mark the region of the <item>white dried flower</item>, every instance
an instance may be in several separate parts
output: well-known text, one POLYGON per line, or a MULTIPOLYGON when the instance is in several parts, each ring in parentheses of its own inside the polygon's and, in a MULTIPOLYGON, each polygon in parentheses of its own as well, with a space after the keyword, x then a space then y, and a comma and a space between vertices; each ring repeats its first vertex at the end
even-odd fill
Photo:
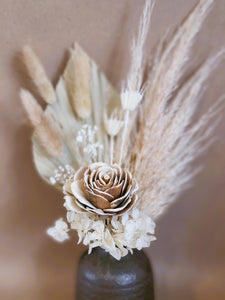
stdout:
POLYGON ((62 218, 60 218, 55 222, 55 226, 48 229, 47 230, 47 234, 49 235, 57 241, 60 242, 62 242, 70 238, 67 232, 69 231, 68 226, 69 225, 65 222, 64 222, 62 218))
POLYGON ((139 104, 143 97, 143 93, 138 91, 131 91, 127 90, 121 93, 121 103, 124 110, 126 110, 133 111, 137 106, 139 104))
POLYGON ((92 249, 99 246, 109 253, 118 260, 122 257, 128 254, 128 251, 132 252, 132 249, 136 248, 140 250, 145 247, 149 247, 151 241, 157 239, 153 236, 155 228, 155 224, 151 218, 136 208, 135 208, 121 216, 116 215, 110 218, 105 219, 100 216, 86 212, 87 213, 78 213, 74 211, 68 211, 67 216, 67 220, 70 224, 71 228, 77 230, 79 238, 78 244, 83 240, 83 244, 89 246, 89 253, 91 253, 92 249))
POLYGON ((61 166, 54 170, 54 176, 51 176, 49 179, 50 183, 53 185, 58 184, 63 185, 67 182, 70 181, 73 176, 74 176, 75 172, 72 166, 71 166, 67 164, 65 167, 61 166))
POLYGON ((120 131, 124 123, 118 115, 116 111, 114 111, 110 116, 109 118, 105 112, 104 115, 104 123, 106 131, 109 136, 115 137, 120 131))
POLYGON ((96 141, 96 134, 98 130, 98 127, 85 124, 81 128, 78 132, 76 137, 76 141, 79 148, 83 150, 81 151, 86 154, 90 161, 96 161, 100 152, 104 149, 103 145, 100 143, 96 141))

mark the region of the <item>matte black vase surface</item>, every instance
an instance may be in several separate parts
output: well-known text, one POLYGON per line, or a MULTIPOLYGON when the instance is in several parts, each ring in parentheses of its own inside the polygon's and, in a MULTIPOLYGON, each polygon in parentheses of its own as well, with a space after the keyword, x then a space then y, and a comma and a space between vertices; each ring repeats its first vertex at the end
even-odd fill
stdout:
POLYGON ((79 263, 77 275, 76 300, 123 300, 153 300, 154 298, 153 276, 150 261, 143 251, 134 250, 133 255, 129 254, 118 261, 109 254, 100 248, 96 248, 89 256, 86 251, 81 258, 79 263))

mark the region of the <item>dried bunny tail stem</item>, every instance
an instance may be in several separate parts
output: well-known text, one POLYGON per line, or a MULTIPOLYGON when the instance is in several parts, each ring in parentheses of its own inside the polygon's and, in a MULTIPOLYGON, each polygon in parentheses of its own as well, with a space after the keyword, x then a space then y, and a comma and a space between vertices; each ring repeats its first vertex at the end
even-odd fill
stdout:
POLYGON ((126 83, 121 94, 121 102, 122 106, 125 111, 124 129, 122 136, 122 142, 120 152, 119 164, 121 164, 124 154, 124 147, 127 140, 128 129, 128 125, 130 116, 130 111, 133 111, 141 101, 143 97, 144 92, 142 88, 141 89, 143 78, 143 49, 146 39, 150 23, 151 16, 152 12, 155 2, 154 0, 146 0, 145 6, 142 14, 140 19, 139 28, 137 39, 133 39, 131 50, 131 63, 127 78, 126 83))
POLYGON ((47 76, 43 67, 39 59, 34 52, 29 46, 25 46, 22 51, 23 57, 23 61, 27 69, 29 74, 42 98, 48 103, 51 104, 55 102, 56 100, 54 89, 50 81, 47 76))
POLYGON ((90 80, 91 68, 91 64, 90 60, 88 56, 82 49, 78 44, 75 44, 75 49, 71 50, 71 57, 67 68, 64 74, 64 77, 66 84, 68 95, 73 108, 78 117, 83 119, 88 118, 91 114, 91 84, 90 80))
POLYGON ((23 107, 24 107, 28 117, 30 121, 33 126, 34 127, 38 126, 41 122, 43 113, 43 111, 41 107, 37 102, 33 96, 29 91, 22 89, 20 91, 20 97, 22 101, 23 107))
POLYGON ((60 137, 55 131, 52 127, 50 122, 48 118, 45 116, 43 111, 41 107, 30 92, 22 89, 20 92, 20 96, 24 107, 28 117, 32 124, 34 128, 35 132, 34 132, 49 155, 53 156, 54 157, 58 157, 62 155, 63 142, 62 141, 60 137))

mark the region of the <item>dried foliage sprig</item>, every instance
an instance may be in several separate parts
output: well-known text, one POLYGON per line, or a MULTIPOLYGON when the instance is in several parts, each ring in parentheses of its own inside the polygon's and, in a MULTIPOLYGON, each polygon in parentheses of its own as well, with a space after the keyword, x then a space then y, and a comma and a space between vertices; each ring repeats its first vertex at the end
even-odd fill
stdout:
POLYGON ((29 92, 22 91, 21 96, 25 109, 34 128, 33 151, 35 165, 43 178, 63 191, 67 213, 67 223, 60 219, 47 232, 59 242, 68 239, 68 230, 73 229, 78 232, 79 240, 89 247, 89 253, 95 247, 102 247, 118 260, 134 248, 141 249, 150 245, 151 241, 155 240, 155 221, 188 185, 200 168, 191 168, 191 163, 212 144, 214 129, 217 123, 213 118, 218 117, 225 103, 225 95, 215 101, 205 114, 200 115, 194 123, 194 119, 202 94, 202 87, 218 64, 225 56, 225 50, 223 49, 203 63, 187 80, 182 82, 186 64, 189 59, 193 42, 213 4, 214 0, 200 0, 172 36, 167 35, 161 40, 152 60, 152 67, 145 82, 143 82, 144 67, 144 45, 146 40, 155 1, 147 0, 141 17, 137 39, 132 40, 130 67, 120 95, 115 91, 93 61, 88 56, 78 44, 70 51, 70 58, 63 75, 60 79, 54 92, 50 92, 56 98, 49 96, 50 84, 46 90, 43 83, 48 81, 39 61, 30 48, 26 48, 26 65, 43 98, 49 103, 44 112, 29 92), (209 126, 210 120, 214 124, 209 126), (150 170, 146 174, 146 168, 150 170))
POLYGON ((178 197, 179 193, 183 191, 197 170, 193 170, 189 167, 191 162, 195 159, 204 151, 206 146, 212 141, 212 135, 213 128, 216 124, 212 125, 212 127, 208 127, 209 122, 213 115, 219 114, 224 105, 223 98, 218 99, 207 113, 206 113, 195 123, 191 122, 198 105, 197 99, 201 95, 203 83, 207 80, 213 70, 218 64, 224 56, 225 50, 223 50, 207 61, 184 85, 173 99, 171 103, 164 103, 164 106, 159 107, 158 103, 152 103, 151 109, 147 111, 145 117, 146 123, 142 122, 143 138, 136 141, 136 148, 135 152, 138 153, 134 173, 138 180, 142 177, 144 186, 152 186, 151 190, 146 193, 144 189, 142 194, 143 204, 149 201, 149 212, 153 218, 157 218, 162 213, 168 205, 178 197), (144 177, 139 170, 143 169, 147 162, 152 171, 150 177, 144 177), (151 130, 151 137, 150 134, 149 127, 151 130))

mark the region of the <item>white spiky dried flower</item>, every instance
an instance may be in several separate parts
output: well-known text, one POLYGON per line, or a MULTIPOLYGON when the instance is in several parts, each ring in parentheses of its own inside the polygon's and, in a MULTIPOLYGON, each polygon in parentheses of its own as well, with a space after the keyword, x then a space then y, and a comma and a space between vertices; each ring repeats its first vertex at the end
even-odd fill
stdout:
POLYGON ((117 109, 116 111, 114 110, 109 117, 105 111, 104 114, 104 123, 106 131, 109 136, 113 136, 114 137, 119 134, 119 133, 123 126, 124 122, 124 121, 121 120, 121 116, 119 115, 117 109))
POLYGON ((137 106, 141 101, 143 97, 143 92, 135 91, 129 91, 127 90, 121 93, 121 103, 124 110, 132 111, 136 109, 137 106))
POLYGON ((121 120, 121 118, 118 113, 117 110, 114 110, 110 116, 111 117, 108 117, 106 112, 104 112, 104 123, 106 132, 110 137, 110 163, 113 164, 114 158, 114 138, 118 135, 124 124, 124 121, 121 120))

